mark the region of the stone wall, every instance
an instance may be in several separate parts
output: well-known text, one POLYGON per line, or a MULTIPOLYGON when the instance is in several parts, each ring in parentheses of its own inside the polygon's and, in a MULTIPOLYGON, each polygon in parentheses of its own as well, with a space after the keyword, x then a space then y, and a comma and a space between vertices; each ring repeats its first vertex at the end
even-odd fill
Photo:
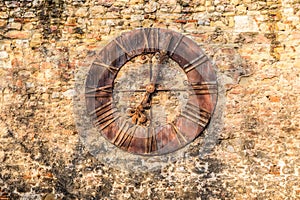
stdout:
POLYGON ((300 2, 295 0, 266 0, 262 1, 246 0, 116 0, 0 0, 0 189, 0 199, 209 199, 300 199, 300 193, 300 99, 300 2), (73 104, 75 77, 82 68, 88 68, 86 59, 123 32, 135 29, 140 27, 156 27, 167 28, 181 33, 197 42, 215 64, 219 82, 219 103, 222 107, 218 126, 211 124, 209 128, 217 133, 217 142, 211 150, 204 155, 200 155, 201 139, 190 146, 189 159, 173 161, 161 169, 153 171, 138 171, 134 172, 108 165, 95 159, 81 142, 74 121, 73 104))

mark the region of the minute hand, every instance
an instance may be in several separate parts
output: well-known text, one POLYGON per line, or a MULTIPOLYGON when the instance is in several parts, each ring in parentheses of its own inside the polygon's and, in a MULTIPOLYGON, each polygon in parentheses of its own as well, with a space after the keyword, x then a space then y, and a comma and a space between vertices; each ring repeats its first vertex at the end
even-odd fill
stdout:
POLYGON ((157 55, 155 56, 159 58, 157 59, 158 61, 156 65, 156 69, 155 69, 153 74, 151 78, 151 82, 154 84, 156 83, 158 76, 161 66, 163 63, 168 57, 167 53, 165 52, 167 51, 163 51, 157 55))
POLYGON ((156 65, 154 72, 151 78, 150 85, 149 83, 146 87, 146 93, 145 93, 142 101, 140 105, 144 108, 148 106, 148 102, 152 93, 156 90, 156 84, 160 69, 162 64, 168 57, 166 51, 162 51, 159 55, 158 62, 156 65))
POLYGON ((143 123, 147 121, 146 115, 143 113, 145 108, 149 107, 151 105, 148 102, 152 93, 156 90, 156 86, 155 86, 160 69, 161 65, 164 61, 167 57, 168 58, 167 54, 163 51, 159 56, 159 61, 157 65, 156 64, 156 69, 154 74, 151 78, 151 82, 146 87, 146 93, 145 93, 141 102, 135 109, 131 108, 128 109, 128 114, 132 119, 132 121, 135 125, 136 123, 140 124, 143 123))

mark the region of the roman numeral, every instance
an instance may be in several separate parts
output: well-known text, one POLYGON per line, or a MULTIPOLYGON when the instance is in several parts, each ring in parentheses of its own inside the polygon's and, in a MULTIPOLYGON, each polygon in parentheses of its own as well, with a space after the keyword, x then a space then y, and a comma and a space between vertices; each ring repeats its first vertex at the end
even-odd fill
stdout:
POLYGON ((216 94, 218 90, 217 86, 217 82, 215 81, 211 81, 213 82, 208 82, 192 83, 190 84, 192 88, 191 87, 193 93, 191 94, 197 95, 214 94, 216 94))
POLYGON ((151 29, 145 28, 147 29, 143 29, 143 33, 145 42, 145 44, 144 48, 148 51, 159 50, 159 29, 151 29))
POLYGON ((180 36, 172 50, 171 49, 170 56, 172 56, 181 42, 183 38, 183 35, 180 35, 180 36))
POLYGON ((120 42, 116 39, 114 39, 114 42, 122 49, 124 53, 128 55, 130 57, 132 57, 133 56, 131 52, 128 51, 129 48, 128 47, 122 39, 122 37, 119 37, 120 42))
POLYGON ((157 140, 155 132, 155 129, 151 127, 149 128, 148 129, 148 137, 147 137, 145 146, 146 148, 146 153, 150 153, 155 151, 158 150, 157 144, 157 140))
POLYGON ((149 49, 149 43, 148 39, 150 31, 148 30, 150 29, 142 29, 142 30, 144 37, 145 44, 144 48, 147 50, 149 49))
POLYGON ((159 30, 161 29, 154 29, 154 30, 156 34, 156 49, 159 49, 159 41, 160 43, 159 38, 159 30))
POLYGON ((186 109, 182 111, 181 116, 182 116, 187 119, 201 126, 201 127, 205 127, 209 120, 210 116, 210 112, 193 104, 188 102, 185 108, 186 109))
POLYGON ((167 34, 166 38, 165 39, 166 43, 164 43, 164 47, 163 45, 162 50, 165 50, 167 52, 169 48, 171 42, 173 38, 173 36, 171 34, 167 34))
POLYGON ((98 97, 102 97, 106 98, 111 96, 113 87, 110 83, 110 85, 103 86, 96 88, 91 89, 87 91, 86 90, 85 96, 91 98, 98 97))
POLYGON ((182 145, 186 144, 187 142, 186 138, 184 136, 176 126, 177 125, 175 125, 172 123, 169 124, 171 125, 173 130, 175 131, 177 139, 179 144, 182 145))
POLYGON ((112 123, 120 117, 121 116, 117 115, 114 114, 118 112, 118 110, 112 106, 112 102, 110 101, 103 105, 88 114, 92 115, 96 114, 95 125, 100 127, 100 130, 104 130, 106 128, 112 123))
POLYGON ((184 71, 187 73, 192 70, 196 68, 201 66, 204 63, 208 61, 208 60, 207 56, 203 54, 203 55, 200 56, 196 58, 190 62, 183 66, 184 71))
POLYGON ((125 120, 124 120, 120 128, 112 141, 115 145, 119 147, 123 146, 127 149, 128 149, 134 136, 137 126, 131 126, 129 122, 125 120), (126 146, 124 146, 124 145, 126 141, 128 141, 126 146))
POLYGON ((104 67, 105 68, 115 75, 118 71, 119 69, 117 67, 111 66, 99 61, 94 61, 93 64, 94 65, 101 67, 104 67))

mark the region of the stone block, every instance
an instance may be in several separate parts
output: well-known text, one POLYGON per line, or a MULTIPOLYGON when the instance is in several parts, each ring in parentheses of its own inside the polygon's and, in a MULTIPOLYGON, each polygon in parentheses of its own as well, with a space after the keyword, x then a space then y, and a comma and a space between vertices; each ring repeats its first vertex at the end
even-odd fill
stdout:
POLYGON ((131 20, 134 21, 140 21, 144 20, 144 15, 131 15, 131 20))
POLYGON ((94 6, 90 8, 90 13, 92 18, 96 18, 101 16, 101 15, 105 13, 105 7, 103 6, 94 6))
POLYGON ((239 0, 232 0, 229 2, 235 6, 240 5, 238 4, 243 3, 239 0))
POLYGON ((15 8, 19 6, 19 2, 17 1, 5 1, 5 5, 9 8, 15 8))
POLYGON ((121 17, 120 12, 114 11, 116 12, 109 12, 104 14, 101 18, 104 19, 120 19, 121 17))
POLYGON ((43 36, 42 35, 41 33, 35 33, 34 35, 33 33, 32 39, 30 41, 30 46, 32 47, 36 47, 40 45, 41 45, 43 36))
POLYGON ((300 60, 296 60, 294 63, 294 67, 300 69, 300 60))
POLYGON ((0 59, 5 59, 9 57, 8 53, 5 51, 0 51, 0 59))
POLYGON ((196 28, 196 23, 188 23, 183 26, 184 31, 189 32, 187 33, 191 33, 195 32, 197 27, 196 28))
POLYGON ((206 7, 204 6, 198 6, 195 8, 195 12, 202 12, 206 11, 206 7))
POLYGON ((0 28, 2 28, 6 26, 7 24, 7 20, 1 19, 0 20, 0 28))
POLYGON ((247 10, 247 7, 244 5, 240 5, 236 7, 236 13, 240 15, 245 14, 246 14, 247 10))
POLYGON ((0 12, 0 18, 3 19, 7 19, 9 16, 7 12, 0 12))
POLYGON ((146 13, 152 13, 156 11, 158 9, 159 5, 157 2, 151 1, 145 5, 145 9, 144 7, 146 13))
POLYGON ((11 22, 13 23, 9 23, 7 26, 8 29, 17 30, 21 30, 22 24, 17 22, 11 22))
POLYGON ((27 22, 29 23, 25 23, 22 28, 23 30, 28 31, 32 30, 34 28, 34 24, 31 22, 27 22))
POLYGON ((298 31, 294 31, 293 33, 292 31, 291 38, 293 40, 299 40, 300 38, 300 32, 298 31))
POLYGON ((36 13, 32 12, 26 12, 23 17, 28 18, 32 18, 36 17, 36 13))
POLYGON ((11 39, 29 39, 31 37, 31 33, 28 31, 19 31, 11 30, 13 31, 8 31, 4 36, 11 39))
POLYGON ((82 7, 80 8, 75 12, 75 16, 80 17, 87 17, 89 15, 88 8, 86 7, 82 7))

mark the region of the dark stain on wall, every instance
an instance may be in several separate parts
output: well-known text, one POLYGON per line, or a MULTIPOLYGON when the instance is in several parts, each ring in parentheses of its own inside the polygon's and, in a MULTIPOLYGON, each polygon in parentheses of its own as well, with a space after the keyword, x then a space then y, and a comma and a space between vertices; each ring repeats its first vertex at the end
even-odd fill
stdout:
MULTIPOLYGON (((30 159, 35 162, 44 167, 35 166, 39 172, 36 182, 30 183, 26 180, 26 176, 23 171, 16 176, 13 173, 22 171, 22 166, 12 165, 0 166, 0 177, 5 183, 7 187, 2 189, 2 194, 6 194, 11 199, 20 199, 19 194, 29 193, 32 191, 36 194, 41 194, 45 197, 52 193, 62 198, 59 199, 102 199, 106 196, 116 200, 121 195, 125 193, 131 194, 128 199, 170 199, 174 198, 180 200, 201 198, 202 199, 212 199, 210 198, 225 199, 232 196, 224 187, 223 181, 215 175, 221 173, 226 166, 218 160, 210 158, 204 159, 200 159, 194 156, 194 164, 198 163, 198 165, 203 167, 195 167, 191 172, 185 172, 187 176, 194 177, 187 179, 176 177, 175 169, 171 170, 171 165, 165 168, 149 172, 136 172, 125 173, 113 168, 109 168, 104 164, 99 162, 86 151, 79 141, 75 146, 75 150, 69 159, 62 156, 51 148, 48 143, 39 136, 36 135, 36 141, 30 141, 26 140, 20 141, 10 130, 6 136, 6 141, 10 143, 12 147, 26 155, 30 155, 30 159), (101 177, 98 182, 92 184, 87 182, 83 177, 88 175, 101 177), (115 187, 116 184, 120 186, 115 187), (145 192, 140 193, 141 190, 145 192)), ((185 163, 184 165, 177 167, 185 167, 185 163)))
POLYGON ((44 3, 40 4, 39 13, 38 12, 40 26, 43 30, 43 35, 44 39, 57 39, 61 38, 61 27, 63 24, 65 20, 62 14, 65 8, 64 5, 64 1, 60 0, 44 0, 44 3))

